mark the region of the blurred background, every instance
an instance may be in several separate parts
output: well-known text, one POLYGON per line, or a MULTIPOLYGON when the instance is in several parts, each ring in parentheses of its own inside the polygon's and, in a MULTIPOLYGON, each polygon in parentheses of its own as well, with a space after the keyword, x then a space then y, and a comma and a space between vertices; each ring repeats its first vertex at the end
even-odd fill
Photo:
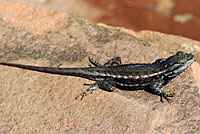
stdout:
POLYGON ((170 34, 178 35, 186 37, 197 40, 200 40, 200 0, 9 0, 12 1, 19 1, 28 5, 36 7, 40 7, 59 10, 72 12, 72 13, 83 17, 93 22, 98 23, 104 23, 108 25, 114 26, 123 27, 134 30, 134 31, 149 30, 157 31, 170 34))

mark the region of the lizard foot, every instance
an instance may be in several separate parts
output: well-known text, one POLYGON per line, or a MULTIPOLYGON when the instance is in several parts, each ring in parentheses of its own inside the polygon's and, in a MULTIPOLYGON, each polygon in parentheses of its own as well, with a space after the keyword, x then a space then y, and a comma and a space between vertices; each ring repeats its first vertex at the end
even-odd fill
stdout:
POLYGON ((94 91, 99 88, 98 84, 97 83, 91 84, 86 84, 86 83, 83 85, 91 85, 91 87, 90 87, 85 91, 81 93, 81 94, 76 97, 75 96, 75 100, 79 98, 80 96, 80 100, 84 99, 82 98, 86 96, 87 96, 87 95, 92 93, 94 91))
POLYGON ((92 59, 94 58, 88 57, 90 63, 89 65, 91 68, 93 64, 94 67, 101 67, 103 66, 92 59))
POLYGON ((163 92, 160 96, 162 98, 160 100, 163 104, 163 98, 165 99, 170 103, 171 101, 172 100, 167 97, 174 97, 176 95, 174 93, 170 93, 170 92, 167 93, 163 92))

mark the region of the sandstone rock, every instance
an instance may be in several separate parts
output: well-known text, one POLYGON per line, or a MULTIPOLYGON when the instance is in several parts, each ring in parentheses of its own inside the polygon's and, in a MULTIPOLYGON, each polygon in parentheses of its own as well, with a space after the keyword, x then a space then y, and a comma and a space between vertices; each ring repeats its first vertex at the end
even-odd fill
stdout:
POLYGON ((88 66, 88 56, 92 57, 101 63, 105 62, 109 59, 116 56, 120 56, 123 63, 152 62, 159 58, 167 57, 179 50, 194 53, 197 61, 189 68, 164 87, 163 90, 168 90, 176 94, 171 103, 160 103, 159 97, 142 91, 129 91, 131 92, 120 91, 112 93, 100 90, 96 91, 82 100, 75 100, 74 98, 86 89, 82 84, 92 82, 80 78, 47 74, 9 67, 0 66, 0 133, 100 133, 132 133, 136 134, 169 133, 177 134, 188 133, 200 133, 200 87, 199 76, 200 72, 199 61, 199 50, 200 42, 176 36, 149 31, 144 31, 136 33, 127 29, 110 27, 102 24, 93 24, 82 18, 68 13, 61 12, 28 7, 28 6, 13 2, 0 1, 0 60, 8 62, 26 64, 39 66, 62 67, 83 67, 88 66))

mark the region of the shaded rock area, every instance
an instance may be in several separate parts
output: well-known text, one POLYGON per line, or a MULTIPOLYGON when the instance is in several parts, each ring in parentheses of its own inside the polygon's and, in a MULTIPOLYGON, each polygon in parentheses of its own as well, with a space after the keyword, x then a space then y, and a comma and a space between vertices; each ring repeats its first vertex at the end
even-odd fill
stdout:
POLYGON ((107 134, 118 133, 150 134, 154 133, 165 134, 171 133, 182 134, 187 133, 196 134, 200 133, 200 83, 199 50, 200 42, 189 39, 171 35, 148 31, 135 32, 127 29, 110 27, 102 24, 94 24, 82 18, 69 13, 55 11, 37 8, 33 8, 14 2, 7 2, 0 0, 0 61, 40 66, 57 67, 85 67, 89 65, 88 58, 90 56, 100 63, 104 63, 113 57, 120 56, 123 63, 143 63, 153 62, 157 59, 161 58, 165 58, 175 53, 179 50, 187 52, 191 52, 195 55, 196 61, 194 64, 164 87, 163 90, 172 92, 176 94, 171 103, 161 103, 158 96, 147 93, 143 91, 125 91, 107 92, 99 89, 81 100, 75 100, 74 98, 88 88, 82 84, 92 82, 81 78, 48 74, 9 67, 0 66, 0 133, 83 133, 107 134))

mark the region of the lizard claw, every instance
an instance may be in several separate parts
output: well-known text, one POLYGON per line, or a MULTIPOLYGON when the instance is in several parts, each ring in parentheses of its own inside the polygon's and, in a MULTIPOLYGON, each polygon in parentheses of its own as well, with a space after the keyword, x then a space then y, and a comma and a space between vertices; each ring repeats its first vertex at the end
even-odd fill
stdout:
POLYGON ((175 93, 167 93, 167 97, 174 97, 175 95, 175 93))
POLYGON ((91 68, 93 64, 94 67, 101 67, 103 66, 92 59, 94 58, 88 57, 88 59, 90 63, 89 67, 90 66, 91 68))
POLYGON ((160 98, 161 97, 160 101, 163 103, 163 96, 165 100, 166 98, 167 102, 169 102, 170 104, 171 101, 172 100, 167 97, 174 97, 176 95, 173 93, 165 93, 161 94, 160 98))

